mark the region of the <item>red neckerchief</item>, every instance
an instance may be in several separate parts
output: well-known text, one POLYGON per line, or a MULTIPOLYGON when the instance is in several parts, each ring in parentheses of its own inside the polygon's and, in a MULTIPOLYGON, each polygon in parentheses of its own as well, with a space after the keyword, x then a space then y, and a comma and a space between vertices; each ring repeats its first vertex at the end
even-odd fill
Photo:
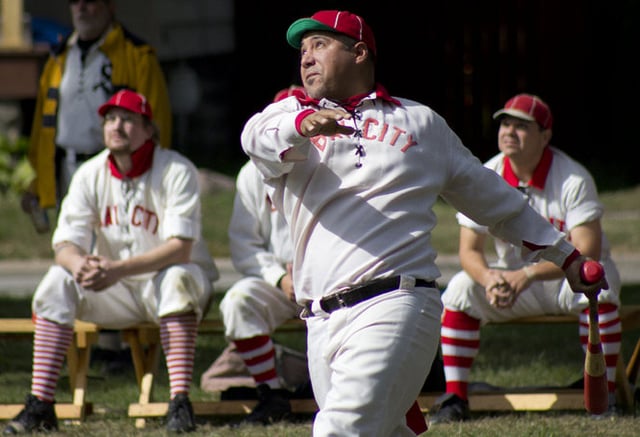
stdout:
MULTIPOLYGON (((350 97, 344 101, 338 102, 340 106, 349 111, 353 111, 362 101, 372 93, 369 92, 350 97)), ((375 93, 375 97, 401 107, 401 103, 390 95, 386 89, 380 84, 376 82, 375 93)), ((306 95, 302 96, 296 94, 296 97, 302 105, 312 105, 319 106, 320 100, 312 98, 306 95)))
POLYGON ((151 167, 153 159, 155 147, 153 140, 149 139, 139 148, 131 154, 132 164, 132 169, 124 175, 120 172, 116 165, 112 155, 109 155, 109 166, 112 176, 118 179, 130 178, 134 178, 143 174, 151 167))
MULTIPOLYGON (((532 178, 527 184, 541 190, 544 189, 546 179, 548 175, 553 159, 553 153, 547 145, 544 150, 541 158, 535 169, 532 178)), ((509 158, 505 156, 504 159, 504 163, 503 178, 513 187, 519 187, 519 181, 511 166, 509 158)))

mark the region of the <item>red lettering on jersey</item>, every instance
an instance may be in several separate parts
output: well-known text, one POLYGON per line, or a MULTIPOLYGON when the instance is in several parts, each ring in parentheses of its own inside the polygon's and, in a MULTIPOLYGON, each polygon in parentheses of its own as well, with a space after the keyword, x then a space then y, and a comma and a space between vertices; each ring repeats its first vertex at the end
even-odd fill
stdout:
POLYGON ((413 140, 412 135, 409 134, 408 137, 406 144, 403 146, 402 146, 401 150, 402 152, 406 152, 409 148, 418 144, 417 142, 413 140))
POLYGON ((132 213, 131 218, 131 224, 138 227, 142 225, 143 219, 144 210, 141 206, 137 205, 136 205, 132 213))
POLYGON ((324 151, 326 147, 328 137, 324 136, 315 136, 310 139, 310 140, 315 147, 320 151, 324 151))
POLYGON ((132 213, 131 220, 132 225, 135 226, 142 227, 147 230, 156 235, 158 229, 159 221, 156 213, 147 210, 143 207, 139 205, 136 205, 132 213))
POLYGON ((407 132, 397 127, 394 127, 392 128, 394 132, 390 141, 390 145, 393 146, 395 146, 396 141, 397 141, 401 134, 405 134, 407 132))
MULTIPOLYGON (((399 141, 405 141, 401 148, 401 152, 405 152, 412 147, 419 144, 414 140, 412 135, 407 133, 407 131, 397 126, 391 126, 386 123, 381 123, 373 118, 369 118, 363 121, 362 128, 362 138, 366 140, 377 141, 382 143, 386 143, 394 147, 399 141), (391 131, 391 136, 387 140, 387 134, 391 131)), ((345 135, 339 134, 332 136, 323 136, 321 135, 310 138, 311 143, 320 151, 322 152, 326 149, 328 142, 345 137, 345 135)), ((347 125, 342 122, 341 124, 347 125)))
POLYGON ((369 132, 369 128, 371 124, 376 125, 378 124, 378 121, 374 119, 368 119, 364 121, 363 126, 362 132, 363 134, 363 138, 368 140, 372 140, 376 139, 375 134, 370 134, 369 132))
POLYGON ((388 130, 389 125, 386 123, 384 123, 380 132, 378 136, 378 141, 383 142, 385 137, 388 130))
POLYGON ((103 226, 109 226, 113 224, 112 220, 111 211, 110 207, 107 206, 105 210, 105 216, 103 222, 103 226))

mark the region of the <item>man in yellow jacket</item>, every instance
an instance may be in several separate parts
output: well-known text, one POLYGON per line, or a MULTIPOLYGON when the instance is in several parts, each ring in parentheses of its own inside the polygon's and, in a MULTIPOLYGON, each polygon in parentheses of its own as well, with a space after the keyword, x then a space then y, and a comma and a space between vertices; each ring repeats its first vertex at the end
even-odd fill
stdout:
POLYGON ((118 89, 129 88, 147 96, 160 132, 160 142, 163 147, 170 147, 172 123, 170 103, 166 80, 153 47, 128 31, 115 20, 115 0, 70 0, 69 5, 74 31, 54 48, 41 74, 32 128, 28 156, 36 174, 30 190, 23 198, 23 208, 28 209, 34 197, 38 199, 40 208, 51 208, 58 207, 67 190, 70 179, 78 165, 104 148, 101 136, 102 128, 96 109, 118 89))

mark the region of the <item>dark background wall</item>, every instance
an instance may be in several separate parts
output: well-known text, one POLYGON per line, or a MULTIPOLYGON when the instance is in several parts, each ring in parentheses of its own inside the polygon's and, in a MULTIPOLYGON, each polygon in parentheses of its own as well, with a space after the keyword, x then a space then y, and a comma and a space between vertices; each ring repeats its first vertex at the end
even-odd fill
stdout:
MULTIPOLYGON (((174 146, 193 159, 200 166, 233 175, 246 159, 239 145, 240 132, 247 118, 270 102, 277 91, 299 81, 298 52, 287 45, 284 35, 290 23, 319 9, 345 9, 362 15, 374 29, 378 45, 378 79, 392 94, 425 103, 444 116, 469 148, 483 161, 496 153, 496 125, 490 116, 511 96, 522 91, 538 94, 551 105, 555 120, 552 143, 574 156, 592 170, 601 191, 640 184, 640 174, 632 157, 640 145, 636 129, 639 119, 640 90, 635 66, 640 40, 640 0, 468 0, 318 1, 282 0, 116 0, 119 19, 131 30, 156 45, 173 91, 177 72, 191 71, 196 76, 186 82, 197 87, 200 96, 196 108, 180 111, 181 90, 172 94, 175 112, 174 146)), ((27 9, 69 24, 67 0, 26 0, 27 9)))
POLYGON ((237 0, 235 13, 236 49, 233 75, 233 111, 236 130, 254 112, 270 101, 276 91, 298 81, 298 53, 285 42, 285 31, 296 18, 310 15, 318 9, 347 9, 362 15, 374 29, 379 52, 378 78, 392 94, 417 100, 430 106, 445 117, 470 149, 483 160, 496 153, 496 126, 490 116, 514 93, 527 92, 538 94, 550 104, 555 118, 553 143, 579 159, 593 171, 601 190, 640 183, 640 174, 628 156, 640 146, 635 126, 640 112, 637 105, 640 94, 634 67, 640 38, 637 22, 640 17, 640 2, 629 0, 598 1, 584 0, 506 0, 390 1, 377 8, 370 1, 330 1, 304 2, 287 0, 275 2, 237 0))

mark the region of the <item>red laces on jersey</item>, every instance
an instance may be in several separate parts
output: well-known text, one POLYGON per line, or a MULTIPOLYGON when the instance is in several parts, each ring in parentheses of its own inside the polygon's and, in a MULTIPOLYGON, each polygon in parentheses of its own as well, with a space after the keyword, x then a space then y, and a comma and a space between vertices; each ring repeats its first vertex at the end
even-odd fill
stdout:
MULTIPOLYGON (((339 102, 343 108, 350 112, 354 110, 362 101, 372 93, 363 93, 349 98, 342 102, 339 102)), ((398 106, 402 105, 397 99, 393 98, 381 84, 377 83, 375 90, 375 97, 398 106)), ((312 105, 319 106, 320 100, 304 95, 296 95, 296 97, 301 104, 306 105, 312 105)))
POLYGON ((118 169, 112 156, 109 154, 109 166, 112 176, 118 179, 130 178, 134 178, 143 174, 152 166, 155 145, 152 140, 147 140, 140 148, 133 152, 131 156, 133 165, 131 170, 124 175, 118 169))
MULTIPOLYGON (((364 146, 362 143, 362 130, 358 127, 358 123, 361 119, 361 113, 356 109, 371 93, 358 94, 338 103, 341 107, 351 113, 353 117, 354 131, 353 135, 356 140, 355 149, 355 154, 357 157, 356 168, 362 167, 362 161, 366 154, 364 146)), ((376 82, 375 93, 375 97, 401 107, 401 102, 392 97, 384 87, 380 84, 376 82)), ((311 97, 305 94, 295 96, 302 105, 310 105, 319 106, 320 100, 311 97)), ((303 120, 305 115, 299 116, 296 122, 297 124, 296 128, 300 131, 299 127, 299 123, 303 120)))

